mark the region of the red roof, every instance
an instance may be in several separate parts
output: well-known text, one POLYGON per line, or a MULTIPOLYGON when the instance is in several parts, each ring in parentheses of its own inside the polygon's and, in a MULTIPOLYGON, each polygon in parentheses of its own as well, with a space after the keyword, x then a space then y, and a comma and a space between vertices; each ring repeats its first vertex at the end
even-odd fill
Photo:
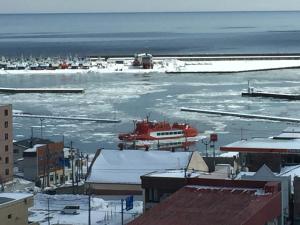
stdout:
POLYGON ((272 219, 277 218, 280 214, 281 209, 280 196, 280 192, 276 191, 272 193, 265 193, 263 189, 229 188, 212 187, 196 186, 187 186, 181 189, 161 203, 155 206, 144 214, 128 224, 133 225, 199 225, 203 224, 208 225, 218 225, 222 224, 227 225, 253 225, 264 224, 272 219), (263 194, 257 194, 257 190, 261 190, 263 194))

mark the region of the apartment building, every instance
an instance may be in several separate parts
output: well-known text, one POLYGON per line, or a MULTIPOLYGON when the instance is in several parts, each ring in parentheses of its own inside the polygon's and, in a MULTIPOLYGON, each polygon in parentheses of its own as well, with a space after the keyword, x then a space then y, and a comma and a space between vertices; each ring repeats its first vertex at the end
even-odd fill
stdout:
POLYGON ((13 179, 13 137, 12 116, 12 105, 0 105, 0 184, 3 183, 10 181, 13 179))
POLYGON ((32 223, 28 221, 28 208, 33 206, 33 200, 34 202, 33 196, 32 194, 22 193, 1 193, 0 196, 0 224, 3 225, 39 225, 36 223, 32 223))

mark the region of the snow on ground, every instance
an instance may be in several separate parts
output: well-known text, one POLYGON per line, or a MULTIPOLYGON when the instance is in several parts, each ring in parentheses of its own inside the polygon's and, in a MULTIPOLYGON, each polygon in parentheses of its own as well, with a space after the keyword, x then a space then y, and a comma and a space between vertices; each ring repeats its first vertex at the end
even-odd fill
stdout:
POLYGON ((2 189, 3 188, 5 192, 34 192, 39 191, 39 188, 35 187, 35 183, 30 181, 25 180, 21 178, 15 178, 11 181, 6 183, 5 184, 2 188, 2 185, 0 185, 0 189, 2 189))
MULTIPOLYGON (((42 225, 48 225, 48 198, 49 200, 49 212, 50 224, 61 224, 84 225, 88 224, 88 196, 84 195, 53 195, 37 194, 34 198, 34 206, 29 209, 29 221, 39 222, 42 225), (80 207, 79 213, 76 215, 72 215, 62 214, 61 211, 66 205, 76 205, 80 207)), ((103 199, 93 196, 91 198, 91 224, 94 225, 104 224, 107 225, 114 225, 121 224, 121 200, 117 201, 104 201, 103 199)), ((128 211, 124 210, 124 222, 128 222, 136 217, 143 212, 143 205, 142 201, 134 201, 134 208, 128 211)), ((124 207, 125 209, 125 202, 124 207)))
MULTIPOLYGON (((203 61, 194 63, 186 63, 183 65, 176 67, 176 72, 233 72, 253 71, 262 70, 274 69, 289 68, 295 68, 300 66, 300 60, 275 60, 277 59, 271 60, 255 60, 235 60, 229 61, 225 60, 211 61, 206 61, 208 62, 203 61)), ((171 70, 168 70, 168 72, 175 72, 171 70)))

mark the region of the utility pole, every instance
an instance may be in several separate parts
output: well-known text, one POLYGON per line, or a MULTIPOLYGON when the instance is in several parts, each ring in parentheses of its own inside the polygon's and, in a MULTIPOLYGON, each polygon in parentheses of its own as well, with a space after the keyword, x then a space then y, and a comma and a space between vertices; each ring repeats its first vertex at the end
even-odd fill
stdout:
POLYGON ((47 200, 47 204, 48 214, 48 218, 47 216, 48 220, 48 225, 50 225, 50 204, 49 200, 50 201, 48 196, 47 200))
MULTIPOLYGON (((44 191, 45 185, 45 181, 46 177, 45 179, 46 175, 46 163, 44 158, 43 161, 42 160, 43 164, 43 172, 42 187, 43 192, 44 191)), ((38 158, 38 163, 40 163, 39 160, 38 158)), ((44 153, 43 156, 44 157, 44 153)))
POLYGON ((79 159, 80 155, 79 154, 79 149, 77 149, 76 158, 75 162, 76 168, 76 183, 77 189, 76 187, 77 190, 77 194, 78 192, 79 178, 79 162, 80 164, 79 159))
POLYGON ((81 164, 80 171, 81 171, 81 175, 80 176, 82 180, 83 178, 83 159, 84 157, 82 152, 81 151, 80 161, 81 159, 80 166, 81 164))
MULTIPOLYGON (((134 135, 133 145, 133 149, 136 149, 136 136, 134 135)), ((133 120, 134 128, 134 133, 136 129, 136 125, 137 121, 135 120, 133 120)), ((148 118, 147 119, 148 121, 148 118)))
POLYGON ((124 225, 124 218, 123 213, 124 215, 123 203, 124 199, 121 199, 121 224, 124 225))
POLYGON ((62 183, 65 184, 65 153, 63 149, 62 157, 63 163, 62 161, 63 167, 63 176, 62 183))
POLYGON ((62 183, 65 184, 65 145, 64 134, 62 137, 63 146, 64 146, 62 154, 62 158, 63 162, 62 161, 63 167, 63 176, 62 183))
POLYGON ((74 185, 74 156, 73 149, 72 145, 73 143, 71 140, 70 145, 70 157, 71 161, 72 165, 71 163, 72 169, 72 193, 75 194, 74 185))
POLYGON ((204 140, 203 138, 201 141, 205 146, 205 154, 207 158, 208 156, 208 146, 210 143, 211 142, 206 139, 204 140))
POLYGON ((91 225, 91 194, 90 185, 89 183, 88 190, 88 225, 91 225))
MULTIPOLYGON (((89 160, 89 156, 87 153, 86 157, 86 161, 87 173, 89 172, 89 165, 88 167, 89 160)), ((87 177, 86 175, 85 178, 85 182, 87 178, 87 177)))
POLYGON ((43 138, 43 122, 45 119, 44 118, 40 118, 40 126, 41 138, 43 138))
POLYGON ((215 152, 215 142, 219 141, 218 140, 218 135, 216 133, 212 133, 211 135, 210 133, 210 142, 211 144, 212 142, 211 147, 213 147, 213 154, 214 168, 216 163, 215 152))
POLYGON ((47 174, 47 187, 51 186, 50 185, 50 179, 49 175, 50 171, 49 166, 49 144, 47 144, 46 147, 46 153, 47 167, 47 172, 46 170, 47 174))

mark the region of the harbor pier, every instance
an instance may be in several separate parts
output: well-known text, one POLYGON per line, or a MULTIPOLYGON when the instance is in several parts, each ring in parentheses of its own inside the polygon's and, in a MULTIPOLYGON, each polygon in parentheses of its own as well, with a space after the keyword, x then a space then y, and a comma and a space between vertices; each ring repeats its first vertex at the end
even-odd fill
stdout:
POLYGON ((6 88, 0 87, 0 93, 7 93, 11 94, 22 93, 84 93, 84 89, 82 88, 6 88))

